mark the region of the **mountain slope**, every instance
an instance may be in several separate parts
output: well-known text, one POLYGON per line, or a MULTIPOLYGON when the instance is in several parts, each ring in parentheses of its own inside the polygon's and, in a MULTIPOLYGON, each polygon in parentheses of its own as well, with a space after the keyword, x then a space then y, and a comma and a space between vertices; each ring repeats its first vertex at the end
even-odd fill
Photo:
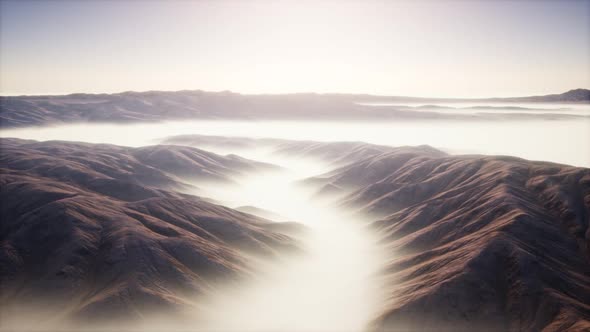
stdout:
POLYGON ((71 176, 76 181, 83 181, 89 185, 110 182, 124 181, 143 186, 174 190, 185 189, 191 186, 185 182, 195 181, 232 182, 234 178, 251 172, 276 168, 276 166, 245 159, 235 155, 223 156, 199 149, 181 146, 162 145, 134 148, 103 144, 96 144, 56 141, 42 142, 28 141, 7 138, 1 141, 2 154, 0 160, 10 168, 30 171, 34 171, 43 176, 63 174, 62 181, 69 181, 71 176))
POLYGON ((324 180, 330 185, 345 185, 358 189, 343 200, 344 206, 353 206, 380 219, 372 225, 382 236, 382 241, 391 253, 391 259, 384 271, 390 287, 387 291, 388 303, 373 325, 373 330, 435 330, 439 331, 510 330, 582 331, 590 327, 590 169, 540 162, 533 162, 511 157, 455 156, 419 156, 406 150, 389 155, 385 154, 341 168, 324 180))
POLYGON ((573 89, 566 92, 559 94, 554 94, 538 96, 523 97, 505 98, 492 98, 489 100, 496 101, 521 102, 583 102, 587 103, 590 102, 590 90, 586 89, 573 89))
MULTIPOLYGON (((63 320, 140 319, 154 311, 166 312, 194 305, 196 296, 212 293, 219 284, 253 275, 255 256, 272 256, 297 249, 297 242, 281 232, 290 229, 251 215, 207 202, 197 197, 164 190, 180 185, 167 171, 139 163, 133 154, 143 155, 144 151, 113 146, 56 142, 26 142, 18 140, 4 140, 0 162, 0 312, 4 328, 13 323, 22 328, 27 321, 25 308, 31 311, 38 310, 47 319, 63 320)), ((240 165, 245 160, 229 158, 240 165)))

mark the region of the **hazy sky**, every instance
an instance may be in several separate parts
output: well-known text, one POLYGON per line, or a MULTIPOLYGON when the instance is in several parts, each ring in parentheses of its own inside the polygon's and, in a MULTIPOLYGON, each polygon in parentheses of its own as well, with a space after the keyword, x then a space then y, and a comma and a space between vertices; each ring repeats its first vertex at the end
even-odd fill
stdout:
POLYGON ((431 2, 357 1, 272 1, 2 1, 0 11, 0 94, 31 94, 195 89, 212 90, 229 90, 246 93, 319 92, 353 92, 396 95, 469 97, 482 96, 512 96, 561 92, 573 88, 590 86, 590 1, 443 1, 431 2))

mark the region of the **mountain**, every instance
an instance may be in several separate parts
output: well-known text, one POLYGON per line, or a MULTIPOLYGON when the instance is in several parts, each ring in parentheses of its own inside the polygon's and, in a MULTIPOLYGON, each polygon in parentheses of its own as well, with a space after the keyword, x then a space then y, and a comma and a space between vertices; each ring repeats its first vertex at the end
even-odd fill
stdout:
POLYGON ((256 257, 274 257, 298 250, 298 242, 285 233, 298 228, 292 223, 282 225, 225 207, 210 203, 198 197, 168 190, 185 186, 171 171, 195 168, 217 174, 261 165, 241 158, 225 157, 186 147, 128 148, 108 145, 56 142, 40 142, 3 139, 0 163, 0 311, 3 329, 17 326, 25 330, 27 322, 38 324, 39 315, 51 322, 74 320, 83 322, 129 320, 139 319, 155 312, 162 313, 171 312, 195 305, 195 299, 213 292, 222 285, 253 277, 256 269, 256 257), (156 153, 162 150, 173 151, 162 160, 156 153))
POLYGON ((516 115, 504 114, 500 115, 448 114, 436 112, 418 112, 390 107, 374 107, 358 104, 362 102, 376 102, 399 103, 418 102, 426 104, 440 102, 567 102, 590 103, 589 90, 577 89, 558 95, 554 95, 514 98, 457 99, 380 96, 352 94, 320 94, 308 93, 277 95, 245 95, 229 92, 181 91, 172 92, 160 91, 138 92, 128 92, 113 94, 75 94, 59 96, 0 96, 0 127, 19 127, 54 124, 98 122, 103 123, 128 123, 196 119, 269 119, 300 120, 304 119, 323 120, 384 120, 455 119, 459 120, 482 119, 503 119, 518 116, 518 118, 551 118, 562 117, 571 118, 576 116, 563 114, 543 115, 520 114, 516 115))
POLYGON ((586 103, 590 102, 590 90, 586 89, 574 89, 560 94, 556 94, 537 96, 524 97, 506 98, 495 98, 489 99, 495 101, 520 102, 582 102, 586 103))
POLYGON ((189 134, 187 135, 175 135, 162 138, 159 142, 161 144, 167 144, 188 146, 208 149, 238 151, 242 150, 260 148, 273 148, 280 144, 284 143, 295 142, 291 140, 268 138, 256 138, 236 136, 221 136, 209 135, 189 134))
MULTIPOLYGON (((404 147, 385 147, 375 146, 366 143, 362 143, 363 151, 371 151, 372 154, 364 153, 358 156, 353 153, 347 160, 353 162, 343 163, 345 165, 327 173, 306 180, 305 182, 318 184, 329 185, 349 190, 356 189, 377 182, 390 172, 392 168, 404 162, 445 156, 445 153, 426 145, 412 147, 408 146, 404 147)), ((322 147, 327 150, 331 146, 327 143, 322 147)), ((336 152, 341 146, 335 144, 336 152)))
POLYGON ((383 291, 387 298, 386 304, 370 326, 373 331, 404 330, 471 331, 537 330, 558 331, 565 330, 582 331, 590 327, 590 169, 502 156, 452 156, 428 146, 410 147, 388 147, 359 142, 330 142, 259 140, 249 141, 243 146, 237 145, 241 138, 224 138, 195 135, 169 138, 177 144, 199 145, 204 142, 212 146, 218 144, 237 149, 263 145, 275 153, 298 158, 317 158, 336 166, 334 170, 302 181, 317 188, 320 196, 336 193, 343 208, 357 210, 360 215, 372 217, 371 227, 380 235, 382 244, 390 255, 383 274, 389 286, 383 291))
POLYGON ((169 120, 206 119, 280 119, 313 117, 317 119, 333 118, 338 112, 342 118, 358 118, 363 107, 347 101, 314 94, 276 95, 244 95, 228 92, 180 91, 174 92, 153 91, 149 92, 129 92, 117 94, 79 94, 60 96, 30 96, 0 97, 0 126, 5 127, 18 127, 35 125, 92 122, 113 122, 120 123, 151 122, 169 120))
POLYGON ((516 330, 539 331, 582 331, 590 328, 590 169, 502 156, 450 156, 428 149, 401 148, 395 152, 386 153, 355 162, 310 181, 324 187, 337 187, 348 194, 340 202, 343 206, 352 207, 377 219, 371 225, 381 236, 381 241, 391 256, 383 272, 389 286, 384 292, 388 299, 380 315, 373 321, 372 329, 376 331, 406 330, 467 331, 511 331, 516 330))
POLYGON ((34 171, 43 176, 60 176, 62 181, 77 181, 86 185, 99 187, 107 183, 118 183, 127 182, 131 185, 138 185, 146 188, 155 187, 170 190, 197 190, 191 183, 208 181, 219 182, 232 182, 234 178, 256 171, 279 168, 276 166, 250 160, 233 155, 223 156, 199 149, 185 146, 161 145, 134 148, 103 144, 95 144, 60 141, 40 142, 6 138, 0 140, 2 151, 0 161, 8 167, 29 172, 34 171))
POLYGON ((324 142, 305 140, 295 140, 264 138, 234 137, 201 135, 178 135, 164 138, 160 143, 167 144, 182 145, 194 147, 235 151, 239 151, 257 148, 263 148, 268 149, 274 154, 286 156, 293 158, 312 158, 326 162, 332 165, 343 165, 351 162, 356 161, 388 151, 395 151, 396 148, 380 145, 370 144, 363 142, 324 142))
POLYGON ((577 89, 573 89, 560 94, 541 95, 535 96, 495 98, 443 98, 421 97, 391 96, 361 95, 341 95, 341 96, 354 99, 358 101, 370 102, 374 102, 413 103, 426 103, 465 102, 471 103, 476 102, 494 102, 509 103, 514 102, 547 103, 559 102, 564 103, 590 103, 590 90, 579 88, 577 89))

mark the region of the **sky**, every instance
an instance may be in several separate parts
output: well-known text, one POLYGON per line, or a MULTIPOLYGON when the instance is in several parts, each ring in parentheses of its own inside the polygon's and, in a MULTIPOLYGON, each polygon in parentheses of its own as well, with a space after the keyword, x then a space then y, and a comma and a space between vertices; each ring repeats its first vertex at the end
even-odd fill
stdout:
POLYGON ((440 97, 497 97, 561 93, 571 88, 590 88, 590 1, 231 1, 0 1, 0 95, 36 94, 97 93, 156 90, 228 90, 244 93, 328 92, 440 97))

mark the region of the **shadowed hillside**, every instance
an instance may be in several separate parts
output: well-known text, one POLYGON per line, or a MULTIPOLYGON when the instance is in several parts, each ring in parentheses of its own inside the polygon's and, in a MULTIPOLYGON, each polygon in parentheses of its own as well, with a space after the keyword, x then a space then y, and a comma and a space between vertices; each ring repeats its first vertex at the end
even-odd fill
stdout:
POLYGON ((232 182, 234 177, 238 177, 251 172, 263 170, 276 169, 276 166, 245 159, 234 155, 223 156, 195 148, 162 145, 134 148, 111 145, 82 143, 60 141, 40 142, 9 139, 1 140, 2 154, 0 158, 3 164, 12 169, 32 171, 44 176, 57 176, 64 181, 82 181, 88 185, 101 185, 108 182, 113 184, 119 181, 124 181, 148 187, 159 187, 163 189, 181 189, 189 187, 186 181, 195 181, 232 182))
POLYGON ((419 151, 409 148, 379 155, 338 169, 314 180, 324 185, 354 191, 341 201, 342 206, 352 206, 379 219, 372 225, 382 236, 382 242, 392 254, 384 272, 391 287, 386 291, 389 301, 373 325, 374 330, 431 330, 435 331, 512 330, 582 331, 590 327, 590 169, 540 162, 534 162, 512 157, 445 156, 432 151, 419 151))
MULTIPOLYGON (((372 226, 381 236, 383 244, 390 253, 390 260, 383 272, 389 288, 384 292, 388 300, 371 327, 376 330, 490 330, 584 330, 590 326, 590 201, 590 169, 502 156, 450 156, 428 146, 392 148, 357 142, 342 142, 274 141, 261 141, 276 153, 305 158, 319 158, 339 167, 327 173, 308 179, 304 183, 318 187, 320 194, 335 193, 345 197, 339 201, 343 208, 356 208, 360 215, 372 215, 372 226)), ((174 139, 176 143, 198 145, 204 141, 213 145, 222 138, 192 136, 174 139)), ((223 144, 231 147, 232 141, 224 137, 223 144)))
MULTIPOLYGON (((162 313, 194 305, 193 296, 213 292, 217 285, 253 275, 253 256, 272 256, 296 249, 296 241, 279 232, 287 231, 297 225, 285 227, 248 214, 206 202, 197 197, 165 190, 183 185, 170 175, 170 163, 179 156, 189 156, 178 164, 190 168, 197 156, 209 162, 197 168, 214 173, 231 165, 235 171, 241 167, 270 166, 232 157, 228 158, 189 148, 164 147, 133 149, 107 145, 55 142, 36 142, 17 140, 3 140, 0 164, 0 221, 0 314, 6 327, 10 319, 21 319, 28 311, 44 313, 56 320, 73 318, 95 320, 123 318, 140 319, 154 310, 162 313), (174 152, 166 157, 164 165, 154 155, 154 150, 174 152)), ((21 329, 23 321, 15 321, 21 329)))
MULTIPOLYGON (((320 159, 336 167, 331 171, 303 181, 318 188, 319 193, 338 193, 338 204, 374 221, 370 223, 389 255, 383 270, 385 302, 370 326, 375 331, 407 330, 472 331, 562 330, 583 331, 590 327, 590 169, 502 156, 452 156, 428 146, 394 148, 358 142, 323 142, 275 140, 243 141, 243 149, 261 145, 280 155, 320 159)), ((163 312, 194 305, 188 294, 212 294, 220 281, 234 281, 253 274, 252 255, 273 256, 296 248, 296 242, 286 234, 303 231, 297 224, 275 223, 173 191, 187 187, 183 180, 192 173, 207 181, 230 181, 234 175, 273 166, 233 156, 224 157, 191 147, 169 146, 134 148, 77 143, 27 141, 8 139, 4 140, 0 165, 2 169, 1 279, 3 316, 18 312, 19 305, 33 303, 43 308, 55 302, 64 304, 53 311, 58 317, 97 318, 121 315, 138 318, 155 309, 163 312)), ((190 136, 174 139, 176 144, 240 147, 240 139, 190 136)), ((252 207, 242 207, 243 211, 271 216, 271 212, 252 207)))

